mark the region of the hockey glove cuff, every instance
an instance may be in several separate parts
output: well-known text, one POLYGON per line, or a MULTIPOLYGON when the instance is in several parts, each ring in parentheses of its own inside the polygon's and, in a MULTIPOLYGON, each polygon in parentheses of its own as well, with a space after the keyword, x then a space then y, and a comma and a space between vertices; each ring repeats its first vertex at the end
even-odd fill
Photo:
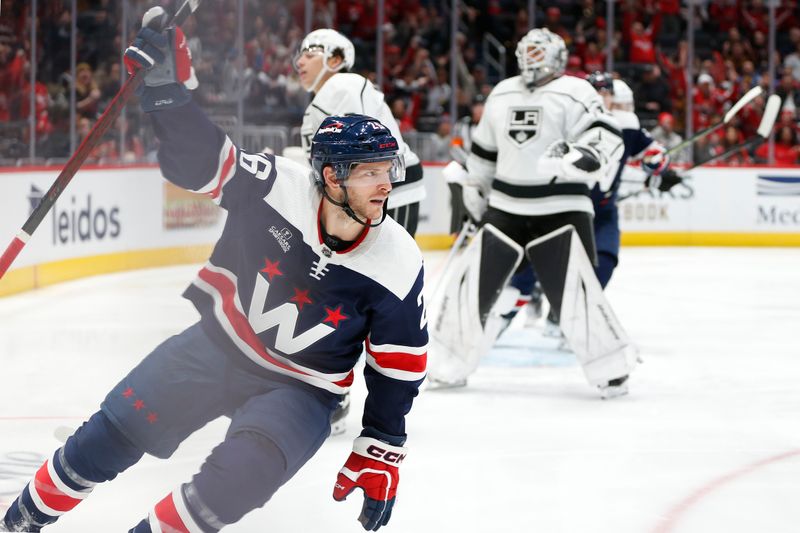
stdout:
POLYGON ((189 91, 195 89, 198 84, 192 65, 191 55, 185 36, 180 28, 172 27, 158 32, 152 27, 158 27, 166 21, 167 15, 161 7, 149 9, 143 18, 143 26, 132 43, 125 51, 124 60, 128 72, 132 74, 139 69, 147 70, 143 84, 138 91, 142 108, 146 112, 181 106, 187 103, 191 98, 189 91))
POLYGON ((396 492, 399 481, 399 466, 406 456, 405 447, 391 445, 371 437, 361 436, 355 439, 352 452, 338 475, 332 497, 337 501, 342 501, 356 488, 361 488, 364 493, 364 502, 359 520, 366 530, 375 531, 389 522, 395 500, 396 492))

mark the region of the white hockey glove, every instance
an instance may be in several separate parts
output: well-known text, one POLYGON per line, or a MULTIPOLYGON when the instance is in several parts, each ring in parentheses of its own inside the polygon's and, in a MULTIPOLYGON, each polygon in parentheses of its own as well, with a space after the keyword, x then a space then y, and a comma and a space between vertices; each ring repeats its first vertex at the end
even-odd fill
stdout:
POLYGON ((488 207, 488 193, 485 193, 482 187, 478 185, 469 183, 464 183, 462 187, 462 197, 463 203, 469 215, 476 224, 481 220, 488 207))
POLYGON ((461 184, 466 183, 468 176, 467 170, 460 164, 456 161, 450 161, 442 170, 442 175, 445 179, 447 183, 457 183, 461 184))
POLYGON ((557 178, 566 181, 581 182, 591 186, 601 179, 605 164, 604 157, 593 147, 582 144, 571 143, 561 140, 550 143, 538 163, 537 173, 541 176, 557 178))

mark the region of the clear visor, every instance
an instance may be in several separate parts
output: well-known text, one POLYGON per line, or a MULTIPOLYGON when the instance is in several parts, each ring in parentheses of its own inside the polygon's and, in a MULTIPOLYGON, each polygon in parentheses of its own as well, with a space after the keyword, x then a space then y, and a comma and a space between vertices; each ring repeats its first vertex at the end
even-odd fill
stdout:
POLYGON ((324 56, 324 47, 321 45, 313 44, 297 50, 294 55, 293 61, 293 65, 296 70, 299 70, 299 66, 298 63, 301 57, 304 57, 309 60, 317 56, 324 56))
POLYGON ((347 174, 343 181, 347 187, 373 187, 381 184, 402 182, 405 178, 405 165, 402 157, 398 156, 394 156, 390 158, 376 161, 343 163, 344 168, 337 168, 337 176, 341 178, 342 174, 340 171, 344 170, 347 174))

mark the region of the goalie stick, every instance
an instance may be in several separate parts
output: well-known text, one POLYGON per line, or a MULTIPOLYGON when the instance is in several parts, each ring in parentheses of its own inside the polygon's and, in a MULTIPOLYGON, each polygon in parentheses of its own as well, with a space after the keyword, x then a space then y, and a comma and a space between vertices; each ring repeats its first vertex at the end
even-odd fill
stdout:
MULTIPOLYGON (((69 183, 80 168, 88 156, 114 122, 137 89, 143 82, 146 73, 142 68, 128 78, 94 126, 61 171, 53 184, 30 215, 18 233, 0 257, 0 280, 2 278, 69 183)), ((185 0, 174 16, 170 19, 166 26, 182 24, 200 5, 201 0, 185 0)))

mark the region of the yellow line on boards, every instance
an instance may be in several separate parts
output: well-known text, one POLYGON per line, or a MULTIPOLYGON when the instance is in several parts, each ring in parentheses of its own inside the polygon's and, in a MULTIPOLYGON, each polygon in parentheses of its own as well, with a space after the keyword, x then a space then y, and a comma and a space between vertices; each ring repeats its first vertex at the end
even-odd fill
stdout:
POLYGON ((90 276, 128 270, 202 262, 210 256, 213 245, 199 245, 197 246, 164 248, 130 251, 86 257, 67 259, 11 270, 0 281, 0 297, 61 282, 90 276))
POLYGON ((641 233, 637 232, 623 232, 621 239, 623 245, 630 246, 696 246, 769 247, 793 247, 800 246, 800 233, 754 233, 722 232, 654 232, 641 233))

